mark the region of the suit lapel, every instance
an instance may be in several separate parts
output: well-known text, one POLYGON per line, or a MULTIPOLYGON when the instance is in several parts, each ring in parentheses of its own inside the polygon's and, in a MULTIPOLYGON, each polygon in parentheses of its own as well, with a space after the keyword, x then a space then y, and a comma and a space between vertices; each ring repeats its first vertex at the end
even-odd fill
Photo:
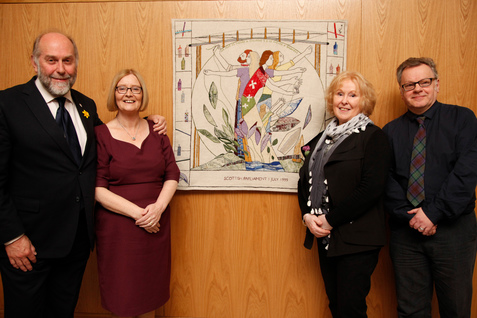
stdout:
POLYGON ((311 159, 312 154, 315 148, 317 143, 321 137, 322 133, 321 133, 316 136, 304 146, 302 147, 302 152, 305 157, 305 160, 303 166, 300 170, 299 172, 300 178, 300 182, 301 182, 305 185, 305 179, 307 183, 308 181, 308 170, 309 162, 311 159), (310 153, 306 156, 303 150, 304 147, 306 147, 307 145, 310 149, 310 153))
POLYGON ((71 90, 71 95, 73 99, 74 103, 79 114, 83 125, 85 129, 87 137, 87 141, 86 143, 82 163, 87 156, 91 147, 94 136, 94 129, 93 118, 89 116, 91 112, 87 109, 88 104, 83 100, 82 96, 75 91, 76 90, 71 90))
POLYGON ((306 145, 302 147, 302 152, 305 157, 304 166, 306 167, 306 171, 308 171, 308 166, 313 152, 316 146, 316 145, 320 138, 322 134, 323 133, 321 133, 316 136, 309 142, 306 145), (308 156, 305 156, 303 149, 303 148, 307 146, 310 148, 308 156))

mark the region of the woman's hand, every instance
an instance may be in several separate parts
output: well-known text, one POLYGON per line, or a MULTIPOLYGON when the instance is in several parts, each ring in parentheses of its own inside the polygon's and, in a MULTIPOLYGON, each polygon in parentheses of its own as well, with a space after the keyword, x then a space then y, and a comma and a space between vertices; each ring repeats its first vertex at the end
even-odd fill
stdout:
MULTIPOLYGON (((310 214, 305 214, 304 219, 306 225, 310 231, 315 237, 319 238, 327 236, 330 234, 330 230, 323 228, 323 221, 318 216, 310 214)), ((328 225, 329 226, 328 222, 326 222, 328 225)))
POLYGON ((160 223, 156 223, 155 225, 151 226, 144 227, 143 229, 149 233, 153 234, 159 232, 160 230, 160 223))
POLYGON ((318 216, 318 219, 321 223, 322 225, 320 226, 324 229, 331 231, 333 228, 328 222, 325 215, 323 214, 318 216))
POLYGON ((159 222, 163 213, 167 207, 172 198, 173 194, 174 194, 178 184, 178 182, 174 180, 166 180, 163 185, 163 187, 155 203, 149 205, 142 211, 142 216, 136 219, 136 225, 144 229, 150 233, 158 233, 160 225, 159 222))
POLYGON ((159 222, 163 212, 167 206, 164 206, 156 201, 155 203, 149 205, 144 209, 141 217, 136 220, 136 225, 144 229, 150 233, 156 233, 160 230, 160 226, 159 222))

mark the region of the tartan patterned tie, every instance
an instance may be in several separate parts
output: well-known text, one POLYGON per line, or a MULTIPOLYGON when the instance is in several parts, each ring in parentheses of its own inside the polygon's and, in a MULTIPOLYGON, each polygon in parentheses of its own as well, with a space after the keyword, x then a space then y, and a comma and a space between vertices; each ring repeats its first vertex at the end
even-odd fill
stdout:
POLYGON ((419 127, 417 132, 414 138, 413 145, 413 149, 411 157, 410 172, 408 187, 407 197, 413 206, 417 206, 423 201, 425 197, 424 186, 424 172, 425 168, 426 146, 426 132, 424 124, 425 116, 421 116, 416 119, 419 123, 419 127))

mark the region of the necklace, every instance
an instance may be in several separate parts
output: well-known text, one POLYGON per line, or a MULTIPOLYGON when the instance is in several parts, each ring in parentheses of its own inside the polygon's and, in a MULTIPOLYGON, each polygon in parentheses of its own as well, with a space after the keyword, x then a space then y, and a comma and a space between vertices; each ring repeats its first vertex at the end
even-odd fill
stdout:
POLYGON ((136 139, 136 137, 138 133, 139 126, 139 122, 138 122, 135 135, 133 136, 131 136, 124 126, 121 123, 117 117, 116 118, 119 124, 132 140, 135 141, 136 139))

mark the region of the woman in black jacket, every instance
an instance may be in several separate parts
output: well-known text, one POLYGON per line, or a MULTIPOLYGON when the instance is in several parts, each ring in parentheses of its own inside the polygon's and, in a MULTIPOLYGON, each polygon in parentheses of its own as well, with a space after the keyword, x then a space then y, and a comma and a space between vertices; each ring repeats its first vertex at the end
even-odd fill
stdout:
POLYGON ((326 93, 327 110, 335 116, 324 130, 302 148, 306 159, 300 171, 300 179, 298 183, 298 194, 303 223, 307 226, 305 247, 311 249, 315 236, 317 239, 321 271, 333 317, 367 317, 366 297, 370 289, 370 279, 378 261, 380 249, 386 242, 385 223, 385 215, 383 207, 383 195, 390 162, 390 149, 385 134, 369 118, 374 109, 376 97, 373 87, 360 73, 347 71, 340 74, 333 79, 326 93))

